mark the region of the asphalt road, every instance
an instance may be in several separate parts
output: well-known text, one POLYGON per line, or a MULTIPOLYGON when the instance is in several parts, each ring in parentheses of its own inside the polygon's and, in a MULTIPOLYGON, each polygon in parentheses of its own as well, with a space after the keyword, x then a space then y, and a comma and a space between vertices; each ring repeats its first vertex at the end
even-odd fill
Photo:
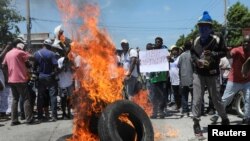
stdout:
MULTIPOLYGON (((29 125, 23 124, 16 126, 10 126, 10 120, 5 121, 1 121, 0 124, 2 124, 5 126, 0 127, 0 141, 55 141, 59 138, 65 135, 71 134, 72 128, 72 120, 59 120, 55 122, 45 122, 40 124, 34 125, 29 125)), ((172 116, 167 117, 164 119, 155 119, 151 120, 154 128, 155 141, 188 141, 194 138, 193 129, 192 130, 193 123, 191 117, 180 118, 180 113, 172 111, 172 116)), ((203 129, 204 135, 207 139, 207 130, 208 124, 212 124, 209 119, 212 116, 208 115, 206 116, 202 116, 200 124, 203 129)), ((232 124, 241 124, 242 119, 233 114, 229 114, 229 118, 232 124)))

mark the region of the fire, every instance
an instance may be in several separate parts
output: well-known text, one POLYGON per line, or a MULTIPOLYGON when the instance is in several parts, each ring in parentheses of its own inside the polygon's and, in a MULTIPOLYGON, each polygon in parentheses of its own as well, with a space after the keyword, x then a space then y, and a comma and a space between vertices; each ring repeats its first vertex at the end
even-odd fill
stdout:
POLYGON ((149 102, 148 97, 148 91, 146 90, 142 90, 138 92, 139 93, 135 95, 132 99, 132 101, 139 105, 140 106, 144 109, 148 116, 152 115, 153 110, 152 109, 152 104, 149 102))
POLYGON ((174 128, 170 126, 165 126, 165 128, 161 128, 161 130, 158 130, 160 129, 154 127, 155 135, 154 133, 154 138, 156 141, 160 141, 166 138, 177 138, 179 135, 179 130, 174 128))
POLYGON ((85 141, 94 141, 98 140, 98 136, 95 134, 96 130, 92 127, 96 125, 98 116, 106 105, 122 98, 121 94, 123 86, 123 76, 124 72, 121 68, 115 67, 117 62, 116 61, 115 47, 106 31, 99 29, 97 25, 98 21, 99 11, 98 6, 94 4, 86 4, 82 7, 73 3, 69 0, 58 0, 57 3, 60 9, 66 16, 67 20, 73 19, 77 17, 81 17, 84 24, 78 27, 77 26, 71 27, 68 25, 71 30, 74 30, 73 40, 73 44, 71 46, 71 52, 78 55, 82 58, 82 66, 77 70, 75 74, 75 78, 80 81, 81 87, 79 91, 74 94, 73 102, 75 115, 74 118, 74 124, 73 135, 70 140, 85 141))
MULTIPOLYGON (((104 29, 100 29, 98 26, 99 9, 97 4, 89 3, 84 3, 82 6, 82 2, 75 3, 70 0, 57 0, 58 9, 62 12, 63 18, 67 21, 73 21, 77 19, 78 22, 81 21, 83 25, 73 25, 66 22, 64 25, 72 35, 71 53, 78 55, 81 59, 81 66, 76 70, 74 78, 80 82, 80 89, 74 93, 73 98, 74 113, 75 113, 74 117, 73 136, 68 140, 75 141, 94 141, 99 140, 97 133, 97 123, 98 117, 103 109, 109 104, 117 100, 122 99, 122 94, 124 75, 124 69, 117 67, 117 62, 115 53, 116 49, 108 34, 104 29)), ((139 99, 143 98, 147 99, 144 92, 141 93, 144 95, 138 95, 139 99)), ((71 57, 72 61, 75 58, 71 57)))

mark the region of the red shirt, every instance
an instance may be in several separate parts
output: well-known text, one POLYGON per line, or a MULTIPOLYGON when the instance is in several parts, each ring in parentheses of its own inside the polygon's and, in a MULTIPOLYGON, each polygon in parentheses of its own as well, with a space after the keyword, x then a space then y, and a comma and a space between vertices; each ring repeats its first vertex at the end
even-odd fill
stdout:
POLYGON ((247 78, 243 78, 241 71, 242 66, 247 59, 249 56, 250 58, 250 52, 246 53, 244 53, 243 48, 241 45, 240 47, 234 48, 230 51, 233 60, 230 72, 228 78, 228 80, 234 82, 239 83, 243 83, 250 82, 250 76, 247 78))
POLYGON ((30 57, 30 54, 20 49, 14 48, 13 49, 9 51, 6 55, 2 64, 7 65, 8 67, 8 82, 11 83, 22 83, 27 82, 28 78, 28 73, 27 69, 25 65, 25 61, 30 57))

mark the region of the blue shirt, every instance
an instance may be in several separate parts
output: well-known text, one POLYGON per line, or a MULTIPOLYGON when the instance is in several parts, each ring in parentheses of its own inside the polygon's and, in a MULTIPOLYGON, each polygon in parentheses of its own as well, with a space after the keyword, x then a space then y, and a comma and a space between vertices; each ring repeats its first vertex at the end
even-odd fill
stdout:
POLYGON ((50 76, 53 72, 54 74, 54 70, 56 66, 57 68, 57 61, 55 53, 45 48, 43 48, 34 53, 35 60, 35 63, 38 67, 39 77, 42 78, 40 77, 45 77, 50 76))

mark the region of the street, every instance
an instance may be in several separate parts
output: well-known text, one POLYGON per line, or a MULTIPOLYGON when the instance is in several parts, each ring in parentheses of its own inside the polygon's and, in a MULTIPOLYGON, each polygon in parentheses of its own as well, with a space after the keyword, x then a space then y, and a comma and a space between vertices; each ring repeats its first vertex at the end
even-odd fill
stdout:
MULTIPOLYGON (((56 140, 65 135, 71 134, 72 128, 72 120, 59 120, 55 122, 45 122, 40 124, 34 125, 29 125, 23 124, 16 126, 10 126, 10 120, 0 122, 2 124, 5 126, 0 127, 0 141, 58 141, 56 140)), ((172 111, 172 116, 167 117, 164 119, 155 119, 151 120, 154 128, 155 141, 187 141, 194 138, 193 129, 193 120, 189 117, 180 118, 180 113, 175 113, 177 112, 172 111)), ((204 137, 208 138, 207 137, 207 125, 212 122, 208 119, 212 116, 207 115, 201 117, 201 126, 203 129, 204 137)), ((229 118, 232 125, 241 123, 242 119, 233 114, 229 114, 229 118)))

